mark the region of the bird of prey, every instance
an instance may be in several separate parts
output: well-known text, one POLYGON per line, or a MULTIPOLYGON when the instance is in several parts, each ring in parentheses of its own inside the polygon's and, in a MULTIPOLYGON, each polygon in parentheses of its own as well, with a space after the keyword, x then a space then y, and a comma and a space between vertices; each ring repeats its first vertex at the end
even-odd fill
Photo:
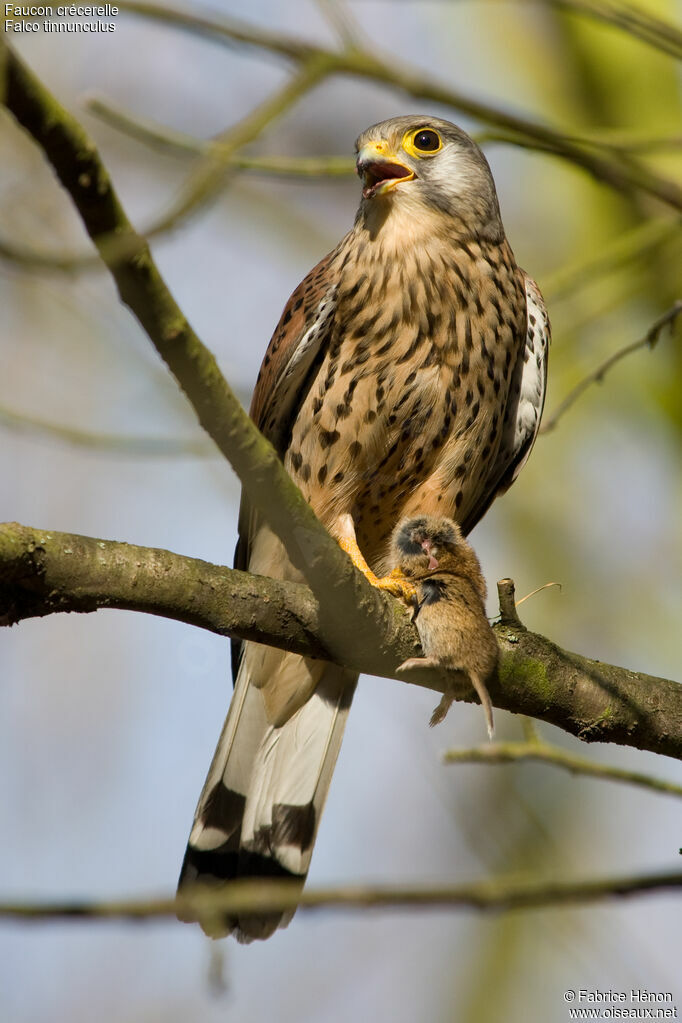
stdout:
MULTIPOLYGON (((464 131, 440 118, 419 115, 397 117, 369 127, 357 140, 357 170, 364 188, 353 228, 305 278, 288 301, 262 363, 250 409, 253 420, 278 451, 287 470, 324 524, 375 582, 389 569, 392 530, 401 518, 424 514, 453 517, 466 535, 519 473, 535 441, 544 401, 549 324, 540 292, 531 278, 519 268, 505 236, 490 168, 480 149, 464 131)), ((235 691, 195 816, 180 879, 180 890, 199 885, 218 891, 232 878, 285 877, 304 882, 356 681, 354 674, 338 666, 249 642, 237 646, 235 691)), ((300 580, 280 542, 243 498, 235 566, 283 580, 300 580)), ((240 942, 267 937, 292 914, 217 916, 201 926, 214 935, 233 932, 240 942)))
MULTIPOLYGON (((448 517, 422 516, 401 520, 394 531, 392 542, 394 571, 416 583, 416 605, 414 618, 425 656, 407 659, 397 670, 403 672, 418 668, 444 668, 460 671, 467 675, 478 695, 484 710, 489 738, 493 737, 493 711, 486 684, 496 670, 499 652, 497 641, 488 621, 485 608, 486 586, 478 559, 472 547, 464 539, 458 525, 448 517)), ((453 700, 453 692, 446 692, 431 718, 431 726, 442 722, 453 700)))

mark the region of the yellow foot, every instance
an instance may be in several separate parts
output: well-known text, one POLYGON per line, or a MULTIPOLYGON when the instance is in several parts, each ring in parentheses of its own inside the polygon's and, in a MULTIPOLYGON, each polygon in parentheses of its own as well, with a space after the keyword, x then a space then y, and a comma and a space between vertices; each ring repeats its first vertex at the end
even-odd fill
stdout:
POLYGON ((374 577, 370 582, 379 588, 384 589, 409 604, 416 604, 417 600, 417 591, 415 585, 396 568, 389 576, 381 578, 374 577))
POLYGON ((416 598, 416 588, 397 568, 388 576, 380 578, 371 570, 358 546, 355 534, 354 524, 351 516, 347 514, 340 517, 337 530, 338 542, 342 549, 348 554, 356 568, 365 576, 371 585, 386 591, 408 603, 414 603, 416 598))

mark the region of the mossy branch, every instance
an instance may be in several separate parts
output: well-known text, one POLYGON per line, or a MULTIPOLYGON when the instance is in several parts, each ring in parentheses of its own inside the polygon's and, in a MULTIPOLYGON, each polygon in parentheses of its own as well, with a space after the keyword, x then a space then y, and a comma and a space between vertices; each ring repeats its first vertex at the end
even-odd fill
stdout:
MULTIPOLYGON (((162 615, 219 633, 262 642, 311 656, 330 658, 354 671, 393 678, 399 664, 419 650, 417 632, 404 608, 390 597, 376 594, 384 605, 383 632, 372 623, 368 636, 362 609, 340 615, 335 640, 343 645, 331 649, 325 611, 306 586, 257 577, 166 551, 10 524, 0 526, 0 624, 9 625, 24 619, 64 611, 92 611, 102 608, 122 608, 162 615)), ((499 584, 501 620, 495 627, 501 651, 500 676, 489 685, 491 697, 496 707, 545 720, 587 741, 611 742, 682 758, 682 686, 674 682, 592 660, 564 650, 546 638, 524 629, 513 606, 513 582, 505 580, 499 584)), ((448 684, 437 672, 412 673, 408 681, 442 693, 448 684)), ((472 690, 457 685, 461 700, 475 702, 472 690)))

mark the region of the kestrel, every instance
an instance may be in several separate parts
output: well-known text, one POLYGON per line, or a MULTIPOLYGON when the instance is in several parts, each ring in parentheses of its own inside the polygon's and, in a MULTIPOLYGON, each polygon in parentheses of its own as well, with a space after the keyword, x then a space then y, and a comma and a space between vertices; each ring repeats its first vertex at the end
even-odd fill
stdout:
MULTIPOLYGON (((490 167, 477 145, 456 125, 431 116, 403 116, 371 126, 357 140, 357 170, 364 184, 354 227, 299 285, 287 304, 265 355, 252 400, 251 417, 278 451, 287 470, 330 533, 380 577, 390 568, 391 533, 401 518, 428 515, 453 517, 466 536, 497 496, 510 486, 528 457, 538 429, 544 400, 549 323, 537 285, 518 267, 505 236, 490 167)), ((236 646, 234 697, 195 816, 179 886, 202 884, 219 890, 231 878, 273 876, 304 881, 357 678, 338 666, 251 643, 236 646)), ((299 580, 283 546, 243 498, 235 567, 280 579, 299 580)), ((241 942, 268 936, 292 916, 275 914, 231 917, 203 926, 215 935, 233 932, 241 942)))
MULTIPOLYGON (((416 582, 416 607, 414 618, 425 657, 411 657, 398 668, 398 672, 427 667, 457 670, 466 674, 477 693, 484 710, 489 738, 493 738, 493 711, 486 684, 496 670, 499 653, 497 641, 486 616, 486 586, 478 559, 473 549, 463 537, 459 526, 447 517, 421 516, 400 521, 393 534, 392 545, 394 571, 416 582)), ((431 726, 442 722, 453 700, 453 693, 446 692, 431 718, 431 726)))

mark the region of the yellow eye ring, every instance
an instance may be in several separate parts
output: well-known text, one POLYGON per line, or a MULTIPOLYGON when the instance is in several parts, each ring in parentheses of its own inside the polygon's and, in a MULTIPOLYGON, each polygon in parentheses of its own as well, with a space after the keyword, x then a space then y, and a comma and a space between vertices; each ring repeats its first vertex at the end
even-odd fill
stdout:
POLYGON ((423 127, 407 132, 403 138, 402 145, 405 151, 413 156, 420 157, 426 155, 433 155, 441 149, 443 145, 441 137, 439 133, 433 129, 428 127, 423 127))

